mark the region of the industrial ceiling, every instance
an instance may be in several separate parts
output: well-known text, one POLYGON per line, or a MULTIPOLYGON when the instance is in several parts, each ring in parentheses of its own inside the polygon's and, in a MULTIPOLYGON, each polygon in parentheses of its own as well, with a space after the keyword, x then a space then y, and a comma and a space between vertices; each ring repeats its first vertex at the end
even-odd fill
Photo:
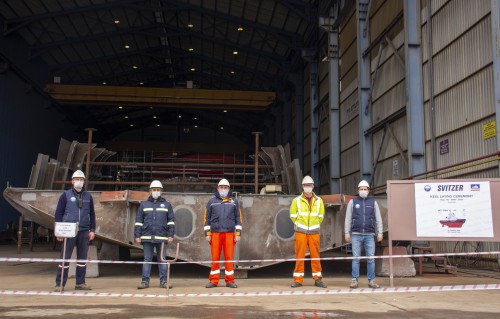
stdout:
MULTIPOLYGON (((3 37, 18 39, 29 52, 29 60, 45 64, 49 70, 43 90, 53 99, 53 103, 80 127, 96 127, 104 139, 111 139, 124 132, 154 125, 179 126, 179 112, 183 113, 184 126, 195 125, 194 121, 217 129, 224 125, 226 131, 243 141, 251 143, 253 131, 263 131, 273 108, 278 107, 279 94, 288 90, 291 73, 302 72, 301 50, 312 41, 317 41, 318 18, 318 1, 284 0, 2 0, 0 4, 0 18, 3 22, 3 37), (199 102, 161 101, 155 93, 149 98, 157 98, 156 104, 147 99, 137 104, 115 96, 118 87, 125 96, 141 96, 145 94, 141 88, 161 88, 164 97, 178 98, 174 93, 180 89, 199 90, 199 102), (77 96, 83 91, 88 90, 112 97, 106 100, 77 96), (74 88, 72 97, 62 99, 53 94, 67 90, 69 84, 74 88), (254 102, 263 96, 267 103, 264 107, 254 102), (227 102, 213 102, 213 96, 225 98, 227 102), (244 107, 231 103, 238 100, 246 100, 244 107), (217 114, 225 111, 222 124, 217 114)), ((0 56, 9 64, 8 57, 0 56)))

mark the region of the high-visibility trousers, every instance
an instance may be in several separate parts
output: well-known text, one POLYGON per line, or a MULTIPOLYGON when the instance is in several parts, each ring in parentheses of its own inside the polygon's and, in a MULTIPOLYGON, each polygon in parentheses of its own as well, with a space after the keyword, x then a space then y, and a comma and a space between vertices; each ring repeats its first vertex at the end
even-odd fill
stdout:
MULTIPOLYGON (((225 267, 225 280, 226 284, 234 282, 234 271, 232 262, 227 262, 227 260, 233 260, 235 243, 234 240, 234 232, 213 233, 212 231, 211 236, 211 244, 210 242, 211 249, 212 261, 219 261, 221 256, 222 249, 224 249, 225 267)), ((217 286, 220 279, 220 262, 213 262, 211 266, 211 271, 209 277, 209 281, 217 286)))
MULTIPOLYGON (((311 258, 320 258, 320 234, 307 234, 299 232, 295 232, 295 240, 294 244, 296 256, 296 259, 305 258, 307 247, 309 247, 310 255, 311 258)), ((294 281, 295 281, 301 284, 303 283, 304 273, 304 260, 296 260, 296 263, 293 275, 294 281)), ((322 279, 322 272, 321 264, 320 260, 311 260, 312 276, 314 280, 322 279)))

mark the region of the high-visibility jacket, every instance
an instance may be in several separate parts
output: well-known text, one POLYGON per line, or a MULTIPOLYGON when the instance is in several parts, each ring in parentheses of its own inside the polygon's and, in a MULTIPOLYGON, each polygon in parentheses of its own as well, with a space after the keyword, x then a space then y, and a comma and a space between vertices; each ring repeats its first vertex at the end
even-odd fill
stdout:
POLYGON ((146 241, 147 242, 157 243, 168 240, 168 237, 173 237, 175 232, 175 221, 174 212, 171 204, 162 197, 159 197, 156 201, 151 195, 147 200, 141 203, 137 211, 134 232, 134 238, 140 238, 142 242, 146 241))
POLYGON ((308 234, 315 234, 320 232, 320 225, 324 218, 324 205, 322 199, 313 193, 310 203, 303 193, 301 195, 293 199, 290 208, 290 217, 294 225, 295 231, 308 234))

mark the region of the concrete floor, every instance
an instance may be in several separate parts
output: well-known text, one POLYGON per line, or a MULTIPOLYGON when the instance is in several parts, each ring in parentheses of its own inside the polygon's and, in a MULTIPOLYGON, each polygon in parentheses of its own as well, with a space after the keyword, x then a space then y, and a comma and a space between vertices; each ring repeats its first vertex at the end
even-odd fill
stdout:
MULTIPOLYGON (((87 278, 87 283, 94 288, 90 293, 137 294, 134 296, 120 297, 98 296, 67 296, 73 292, 74 278, 69 278, 65 294, 52 293, 56 268, 53 263, 0 262, 0 318, 22 318, 43 317, 72 319, 93 316, 99 318, 216 318, 220 319, 243 318, 330 318, 334 317, 351 318, 436 318, 440 317, 463 318, 497 318, 500 313, 500 272, 490 271, 488 276, 437 273, 435 268, 427 263, 424 276, 409 278, 394 278, 395 288, 484 284, 498 284, 499 289, 488 290, 417 292, 384 292, 372 293, 370 289, 349 291, 350 273, 350 261, 325 261, 323 265, 324 282, 328 285, 327 289, 315 289, 312 279, 306 278, 303 287, 296 289, 290 288, 293 263, 285 263, 250 271, 247 279, 237 279, 239 289, 231 289, 223 286, 211 289, 204 288, 209 272, 207 267, 196 265, 173 265, 171 272, 174 289, 170 290, 170 298, 165 297, 167 290, 158 287, 159 282, 156 267, 152 267, 151 288, 144 290, 135 289, 140 281, 141 265, 121 265, 101 264, 99 268, 100 278, 87 278), (258 292, 282 292, 282 295, 264 296, 247 296, 258 292), (6 293, 13 290, 20 291, 35 291, 38 293, 14 295, 6 293), (217 296, 209 296, 205 294, 224 294, 217 296), (295 295, 289 295, 289 291, 294 291, 295 295)), ((34 257, 57 258, 59 253, 52 250, 52 246, 36 244, 32 253, 25 247, 19 256, 14 245, 0 245, 0 257, 34 257)), ((377 278, 377 282, 384 287, 389 287, 389 278, 377 278)), ((360 282, 360 288, 366 288, 366 276, 360 282)))

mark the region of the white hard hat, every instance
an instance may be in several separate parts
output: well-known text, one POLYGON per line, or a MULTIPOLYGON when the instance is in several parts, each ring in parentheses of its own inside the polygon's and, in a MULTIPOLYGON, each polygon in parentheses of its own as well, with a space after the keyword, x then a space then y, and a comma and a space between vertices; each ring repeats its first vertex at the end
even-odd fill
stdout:
POLYGON ((309 176, 305 176, 302 181, 302 185, 307 184, 314 184, 314 180, 309 176))
POLYGON ((358 184, 358 188, 362 187, 366 187, 370 188, 370 187, 369 183, 365 180, 363 180, 358 184))
POLYGON ((84 175, 83 171, 79 170, 77 170, 73 173, 72 178, 72 179, 75 178, 81 178, 85 179, 85 173, 84 175))
POLYGON ((225 186, 230 187, 230 184, 228 180, 226 179, 221 179, 218 184, 218 186, 225 186))
POLYGON ((163 189, 162 183, 158 180, 153 180, 150 185, 150 189, 153 188, 159 188, 163 189))

